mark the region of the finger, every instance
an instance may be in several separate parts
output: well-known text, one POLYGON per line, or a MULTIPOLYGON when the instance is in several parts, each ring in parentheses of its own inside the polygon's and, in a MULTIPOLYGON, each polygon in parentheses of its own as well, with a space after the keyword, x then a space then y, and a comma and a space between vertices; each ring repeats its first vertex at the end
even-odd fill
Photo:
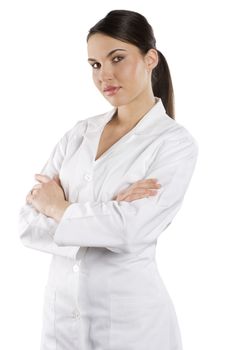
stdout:
POLYGON ((30 193, 26 196, 26 203, 31 204, 32 202, 32 197, 30 193))
POLYGON ((35 189, 38 189, 42 187, 42 186, 41 182, 40 184, 35 184, 32 189, 31 191, 35 189))
POLYGON ((37 190, 35 189, 33 189, 28 193, 27 198, 28 196, 31 201, 35 196, 37 190))
POLYGON ((161 188, 161 184, 157 184, 159 183, 153 184, 154 183, 150 184, 145 184, 138 187, 135 187, 134 190, 140 189, 144 190, 142 189, 157 189, 161 188))
POLYGON ((154 192, 154 191, 158 192, 157 191, 154 187, 153 189, 149 188, 142 188, 138 187, 132 190, 127 191, 127 195, 136 194, 149 194, 154 192))
POLYGON ((150 187, 155 188, 156 188, 157 184, 158 186, 158 181, 159 180, 151 178, 153 179, 143 179, 138 181, 133 184, 132 185, 133 188, 137 187, 152 188, 150 187))
POLYGON ((161 186, 161 184, 156 181, 156 182, 154 181, 149 180, 142 182, 138 184, 135 186, 133 187, 136 188, 154 188, 152 189, 160 188, 161 186))
POLYGON ((142 195, 146 197, 147 196, 155 195, 158 191, 157 189, 153 188, 154 189, 148 188, 150 189, 140 188, 136 188, 132 190, 131 190, 126 193, 126 196, 131 195, 142 195))
POLYGON ((124 193, 122 197, 125 198, 128 196, 130 196, 135 195, 140 197, 141 199, 141 196, 145 197, 154 195, 158 192, 157 189, 153 188, 154 189, 148 188, 147 189, 138 187, 134 189, 132 189, 124 193))
POLYGON ((154 182, 158 182, 158 179, 154 178, 149 178, 147 179, 142 179, 135 182, 137 183, 141 183, 154 182))
POLYGON ((37 179, 39 182, 46 183, 52 180, 51 179, 49 176, 40 174, 35 174, 36 181, 37 179))
POLYGON ((157 193, 157 189, 155 188, 150 188, 138 187, 132 188, 132 187, 126 191, 122 191, 118 193, 117 197, 121 199, 119 200, 125 199, 127 196, 132 195, 141 195, 146 196, 153 195, 157 193))
POLYGON ((148 179, 144 179, 139 183, 142 185, 147 185, 145 186, 157 184, 159 183, 158 180, 159 179, 154 178, 150 178, 148 179))
POLYGON ((142 195, 138 194, 132 194, 128 196, 123 200, 128 201, 132 201, 143 198, 149 197, 149 195, 145 195, 141 194, 142 195))

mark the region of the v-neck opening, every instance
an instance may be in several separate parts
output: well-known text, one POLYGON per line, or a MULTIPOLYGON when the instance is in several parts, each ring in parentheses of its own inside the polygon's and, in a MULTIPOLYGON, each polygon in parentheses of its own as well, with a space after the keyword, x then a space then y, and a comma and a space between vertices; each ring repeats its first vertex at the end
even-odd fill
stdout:
POLYGON ((106 125, 113 117, 116 111, 117 107, 114 108, 108 119, 101 128, 100 134, 99 134, 97 142, 96 151, 93 162, 94 166, 96 164, 108 155, 121 141, 130 136, 131 133, 135 132, 135 129, 137 129, 145 119, 151 111, 157 105, 159 101, 159 97, 158 99, 156 96, 155 101, 156 102, 148 112, 146 112, 144 116, 139 120, 135 126, 120 138, 114 143, 104 152, 100 155, 97 160, 95 159, 98 151, 99 145, 100 140, 104 129, 106 125))
MULTIPOLYGON (((121 137, 114 143, 105 151, 97 158, 99 159, 94 159, 94 164, 97 164, 99 160, 100 160, 105 157, 108 153, 112 151, 117 144, 118 146, 118 143, 131 134, 136 126, 130 130, 125 134, 121 137)), ((101 130, 98 140, 97 145, 97 147, 96 153, 97 155, 99 143, 105 126, 107 124, 105 124, 101 130)), ((96 154, 95 156, 96 158, 96 154)))

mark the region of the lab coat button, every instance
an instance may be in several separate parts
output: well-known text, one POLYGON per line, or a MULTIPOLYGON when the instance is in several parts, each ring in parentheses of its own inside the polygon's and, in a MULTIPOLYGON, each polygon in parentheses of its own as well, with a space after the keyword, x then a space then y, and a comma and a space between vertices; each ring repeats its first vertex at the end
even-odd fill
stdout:
POLYGON ((74 266, 73 264, 73 270, 74 272, 78 272, 79 271, 79 267, 76 263, 74 266))
POLYGON ((75 310, 74 312, 73 310, 72 317, 75 318, 79 318, 80 314, 81 313, 77 310, 75 310))
POLYGON ((84 177, 86 181, 91 181, 92 179, 92 178, 91 174, 87 174, 89 173, 85 174, 85 175, 84 177))

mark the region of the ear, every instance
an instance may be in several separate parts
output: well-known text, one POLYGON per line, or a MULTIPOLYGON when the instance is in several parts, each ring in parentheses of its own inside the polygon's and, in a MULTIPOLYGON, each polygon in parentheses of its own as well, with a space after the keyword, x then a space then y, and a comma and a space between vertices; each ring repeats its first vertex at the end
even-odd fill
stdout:
POLYGON ((148 71, 152 71, 157 65, 159 61, 158 53, 157 50, 152 48, 153 49, 149 49, 145 56, 145 63, 148 71))

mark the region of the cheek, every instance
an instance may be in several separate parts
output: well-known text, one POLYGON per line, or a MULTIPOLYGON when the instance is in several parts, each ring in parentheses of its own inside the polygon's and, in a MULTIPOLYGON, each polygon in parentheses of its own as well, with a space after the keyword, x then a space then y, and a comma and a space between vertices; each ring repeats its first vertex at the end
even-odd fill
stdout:
POLYGON ((146 76, 145 72, 145 68, 140 64, 133 63, 135 64, 130 64, 126 66, 122 67, 119 70, 117 77, 119 78, 119 81, 125 82, 125 85, 131 86, 135 86, 135 87, 142 84, 143 86, 144 82, 144 79, 142 79, 146 76))
POLYGON ((134 74, 136 79, 142 82, 143 82, 143 81, 146 76, 145 66, 141 64, 137 64, 139 65, 135 65, 135 69, 134 74))
POLYGON ((94 83, 96 87, 99 87, 100 83, 99 82, 98 76, 95 71, 94 73, 93 71, 92 76, 92 78, 94 83))
POLYGON ((133 81, 135 76, 136 68, 134 65, 129 63, 130 64, 125 64, 118 67, 116 73, 118 80, 124 82, 128 82, 129 84, 133 81))

